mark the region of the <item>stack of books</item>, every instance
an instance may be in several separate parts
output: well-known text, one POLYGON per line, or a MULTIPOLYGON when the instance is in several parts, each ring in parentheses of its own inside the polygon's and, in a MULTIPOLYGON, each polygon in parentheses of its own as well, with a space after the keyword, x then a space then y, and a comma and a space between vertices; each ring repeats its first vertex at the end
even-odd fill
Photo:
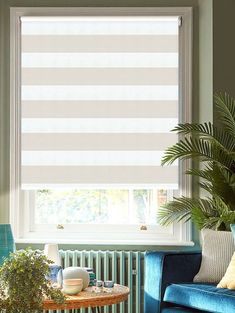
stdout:
POLYGON ((89 274, 90 279, 89 286, 93 286, 95 285, 96 275, 94 272, 95 271, 91 268, 86 267, 82 269, 86 270, 89 274))

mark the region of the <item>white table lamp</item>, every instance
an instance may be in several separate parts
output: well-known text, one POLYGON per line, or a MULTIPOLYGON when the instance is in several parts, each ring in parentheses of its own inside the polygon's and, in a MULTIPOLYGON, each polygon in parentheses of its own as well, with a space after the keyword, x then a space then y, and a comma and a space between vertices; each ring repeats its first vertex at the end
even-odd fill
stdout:
POLYGON ((49 259, 55 264, 60 266, 61 265, 61 261, 60 261, 58 245, 56 244, 45 244, 44 251, 44 253, 47 257, 49 259))

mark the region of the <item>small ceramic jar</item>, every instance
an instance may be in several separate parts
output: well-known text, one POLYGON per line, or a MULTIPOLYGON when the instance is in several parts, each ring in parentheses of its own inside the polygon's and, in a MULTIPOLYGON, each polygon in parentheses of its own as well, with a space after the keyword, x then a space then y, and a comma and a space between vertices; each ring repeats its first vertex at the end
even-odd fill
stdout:
POLYGON ((101 293, 103 290, 103 281, 99 280, 97 280, 95 286, 95 292, 97 293, 101 293))
POLYGON ((111 293, 113 290, 114 286, 114 282, 110 280, 106 281, 104 281, 103 290, 104 292, 111 293))

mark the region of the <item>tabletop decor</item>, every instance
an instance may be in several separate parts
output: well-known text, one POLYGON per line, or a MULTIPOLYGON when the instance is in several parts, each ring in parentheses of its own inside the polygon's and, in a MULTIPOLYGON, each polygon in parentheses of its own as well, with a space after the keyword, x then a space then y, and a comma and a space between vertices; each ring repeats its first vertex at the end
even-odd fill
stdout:
POLYGON ((70 266, 72 267, 68 267, 58 273, 58 283, 61 287, 63 284, 63 280, 70 279, 82 279, 83 281, 83 289, 87 288, 89 286, 89 282, 90 278, 89 274, 86 270, 81 267, 70 266))
POLYGON ((70 296, 66 296, 66 300, 65 300, 64 304, 56 304, 53 300, 45 299, 43 306, 45 310, 61 310, 68 309, 91 308, 92 313, 101 312, 101 307, 120 303, 128 300, 128 298, 130 291, 128 287, 121 285, 115 284, 111 293, 102 292, 98 293, 93 292, 93 287, 89 287, 82 291, 76 295, 70 296))
POLYGON ((65 298, 61 291, 52 287, 51 283, 45 278, 49 273, 49 266, 51 263, 43 253, 39 251, 35 251, 29 249, 25 250, 21 250, 11 254, 9 258, 5 260, 0 270, 0 312, 15 313, 31 313, 42 312, 44 298, 46 297, 53 300, 56 303, 64 303, 65 298))
POLYGON ((62 270, 60 257, 59 255, 59 251, 58 244, 45 244, 44 249, 44 254, 48 259, 52 261, 53 262, 49 265, 50 269, 49 280, 53 283, 57 283, 57 277, 60 270, 62 270))
POLYGON ((95 284, 96 279, 96 275, 93 268, 89 267, 82 267, 82 269, 88 272, 89 276, 89 286, 94 286, 95 284))
POLYGON ((44 249, 44 253, 47 257, 47 258, 53 262, 53 264, 60 266, 61 266, 61 260, 60 260, 58 244, 45 244, 44 249))
POLYGON ((63 282, 63 287, 62 292, 65 294, 70 295, 74 295, 79 293, 83 288, 83 280, 78 278, 79 279, 64 279, 63 282))

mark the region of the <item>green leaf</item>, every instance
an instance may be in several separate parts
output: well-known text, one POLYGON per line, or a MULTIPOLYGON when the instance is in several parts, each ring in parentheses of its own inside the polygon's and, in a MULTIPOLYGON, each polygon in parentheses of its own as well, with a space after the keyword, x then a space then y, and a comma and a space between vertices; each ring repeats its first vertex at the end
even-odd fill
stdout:
POLYGON ((221 126, 228 134, 234 138, 235 138, 235 100, 230 96, 226 93, 223 94, 221 93, 217 94, 215 94, 214 99, 215 99, 216 111, 218 113, 219 117, 219 121, 221 125, 221 126))
POLYGON ((173 129, 172 131, 179 133, 177 134, 182 134, 186 135, 190 134, 192 136, 196 135, 199 138, 201 138, 219 145, 223 149, 225 149, 229 151, 233 151, 235 146, 235 144, 234 137, 232 136, 228 133, 223 130, 216 127, 210 122, 202 124, 193 123, 193 124, 186 123, 184 124, 180 124, 173 129))
POLYGON ((164 156, 162 160, 162 165, 171 164, 178 159, 182 160, 185 159, 200 159, 201 162, 206 162, 210 161, 219 163, 220 165, 225 167, 230 168, 234 162, 233 158, 229 154, 225 149, 221 149, 218 145, 200 138, 199 139, 191 137, 181 140, 177 143, 171 147, 166 150, 164 156))
POLYGON ((184 222, 188 221, 191 217, 192 208, 196 206, 196 200, 194 199, 189 198, 185 197, 180 197, 182 198, 174 198, 174 200, 169 202, 160 208, 158 212, 158 219, 161 225, 168 225, 174 222, 184 221, 184 222))
POLYGON ((185 222, 191 219, 193 220, 199 229, 206 228, 211 228, 217 230, 230 230, 230 224, 235 222, 235 213, 220 197, 216 196, 212 199, 209 198, 205 199, 196 199, 184 197, 176 198, 172 201, 168 203, 159 210, 158 217, 161 225, 168 225, 172 223, 181 221, 185 222))
POLYGON ((63 303, 65 299, 61 291, 60 290, 56 290, 50 285, 46 278, 49 271, 49 264, 51 263, 40 251, 26 250, 21 250, 11 254, 10 258, 6 259, 0 269, 0 312, 17 313, 23 313, 27 312, 30 313, 43 312, 42 308, 43 300, 45 295, 56 302, 63 303))

